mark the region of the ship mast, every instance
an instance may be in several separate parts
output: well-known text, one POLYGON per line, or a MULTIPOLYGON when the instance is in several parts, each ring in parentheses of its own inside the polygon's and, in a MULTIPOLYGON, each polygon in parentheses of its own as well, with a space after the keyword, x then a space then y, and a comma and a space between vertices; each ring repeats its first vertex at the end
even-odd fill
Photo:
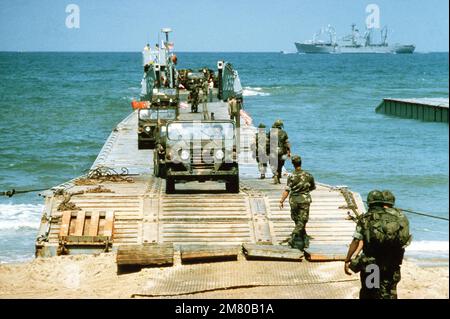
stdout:
POLYGON ((352 45, 355 46, 357 45, 356 37, 356 33, 359 31, 356 29, 356 24, 353 24, 351 25, 352 29, 352 33, 351 37, 352 45))
POLYGON ((167 66, 167 76, 169 80, 169 87, 174 88, 175 85, 174 80, 174 74, 175 70, 174 69, 174 65, 172 61, 172 57, 170 54, 170 48, 171 44, 169 41, 169 33, 173 31, 169 28, 164 28, 160 30, 162 31, 161 32, 165 34, 165 40, 164 44, 165 58, 166 59, 165 63, 167 66))
POLYGON ((327 27, 327 32, 329 33, 330 39, 330 44, 334 46, 336 42, 336 33, 334 27, 329 24, 327 27))
POLYGON ((382 30, 381 28, 381 32, 382 44, 383 46, 387 46, 387 40, 388 30, 386 25, 382 30))

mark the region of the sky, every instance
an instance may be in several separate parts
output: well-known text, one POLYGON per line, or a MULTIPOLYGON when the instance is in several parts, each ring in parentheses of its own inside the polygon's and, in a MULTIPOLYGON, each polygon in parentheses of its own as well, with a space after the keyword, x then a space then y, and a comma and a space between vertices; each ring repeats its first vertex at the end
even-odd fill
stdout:
POLYGON ((140 51, 146 42, 157 43, 159 30, 164 27, 173 28, 171 38, 175 43, 175 51, 252 52, 261 52, 295 51, 294 42, 311 39, 315 32, 329 24, 334 25, 338 37, 348 34, 352 23, 357 24, 360 30, 364 29, 367 16, 366 6, 374 3, 379 7, 380 26, 389 26, 389 43, 416 44, 416 50, 422 52, 449 51, 449 0, 345 0, 341 1, 331 0, 182 0, 159 1, 148 0, 0 0, 0 51, 140 51), (79 9, 79 29, 71 11, 66 12, 66 7, 74 3, 79 9), (66 19, 69 23, 72 28, 67 28, 66 19))

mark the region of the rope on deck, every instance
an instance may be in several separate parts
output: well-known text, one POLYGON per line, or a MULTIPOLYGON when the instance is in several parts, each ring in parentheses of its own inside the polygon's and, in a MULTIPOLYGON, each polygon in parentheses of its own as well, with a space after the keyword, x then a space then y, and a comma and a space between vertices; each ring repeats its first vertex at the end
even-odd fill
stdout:
MULTIPOLYGON (((449 221, 449 218, 438 216, 432 214, 420 212, 414 211, 409 209, 405 209, 397 207, 396 208, 401 210, 402 211, 412 214, 423 216, 431 218, 438 219, 442 220, 449 221)), ((367 201, 364 201, 364 203, 367 203, 367 201)))

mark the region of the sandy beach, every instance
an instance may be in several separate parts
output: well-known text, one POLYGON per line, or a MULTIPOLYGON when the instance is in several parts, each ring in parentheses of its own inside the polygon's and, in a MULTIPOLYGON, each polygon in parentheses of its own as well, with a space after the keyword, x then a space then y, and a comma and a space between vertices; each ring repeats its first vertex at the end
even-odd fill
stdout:
MULTIPOLYGON (((130 298, 154 286, 157 280, 166 279, 170 282, 172 277, 181 269, 195 272, 196 267, 209 267, 198 265, 177 265, 165 268, 146 268, 139 271, 118 275, 114 252, 94 256, 66 256, 36 259, 30 262, 18 264, 6 264, 0 265, 0 298, 130 298)), ((208 291, 201 293, 165 296, 171 298, 295 298, 302 296, 309 298, 357 298, 359 286, 358 275, 353 275, 341 283, 345 289, 345 294, 330 295, 326 292, 330 289, 307 289, 307 285, 298 285, 294 287, 272 286, 248 287, 240 289, 208 291), (306 290, 315 292, 304 295, 306 290)), ((399 299, 410 299, 417 298, 422 299, 449 298, 449 267, 421 267, 410 261, 405 261, 402 270, 402 279, 398 287, 399 299)), ((337 269, 343 265, 339 262, 312 264, 313 269, 326 273, 328 269, 337 269)), ((233 265, 241 265, 243 261, 227 262, 226 266, 233 265)))

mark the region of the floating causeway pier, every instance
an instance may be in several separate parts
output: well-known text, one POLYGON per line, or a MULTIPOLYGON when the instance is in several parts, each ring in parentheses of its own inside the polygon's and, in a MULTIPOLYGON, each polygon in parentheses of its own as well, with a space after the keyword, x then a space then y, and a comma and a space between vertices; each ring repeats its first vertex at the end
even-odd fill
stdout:
POLYGON ((448 123, 449 118, 448 114, 449 106, 449 98, 420 98, 408 99, 384 98, 383 100, 376 109, 376 112, 388 115, 396 116, 404 118, 421 120, 431 122, 443 122, 448 123))
MULTIPOLYGON (((286 182, 286 175, 281 179, 282 185, 273 185, 272 179, 260 180, 256 161, 251 157, 250 143, 256 131, 254 125, 247 126, 241 120, 240 149, 240 168, 240 192, 236 194, 226 193, 224 183, 208 182, 190 182, 177 185, 175 194, 165 194, 165 180, 153 176, 153 150, 137 150, 137 112, 133 112, 115 127, 106 141, 91 169, 106 167, 120 173, 126 167, 127 173, 114 180, 94 180, 81 176, 44 192, 45 206, 36 245, 36 256, 42 257, 69 254, 97 253, 104 251, 122 251, 123 255, 116 260, 124 265, 136 263, 143 265, 173 265, 175 256, 181 256, 181 262, 218 257, 227 257, 237 258, 243 251, 249 256, 279 259, 299 259, 297 251, 278 244, 289 236, 294 227, 288 202, 282 210, 278 203, 286 182)), ((312 237, 310 247, 306 252, 307 259, 314 261, 343 260, 356 223, 349 217, 364 213, 365 208, 359 194, 343 188, 317 183, 317 189, 312 192, 312 202, 307 232, 312 237)), ((228 118, 227 103, 217 101, 201 104, 197 114, 190 113, 187 109, 180 109, 180 119, 199 119, 213 111, 216 118, 228 118)))

